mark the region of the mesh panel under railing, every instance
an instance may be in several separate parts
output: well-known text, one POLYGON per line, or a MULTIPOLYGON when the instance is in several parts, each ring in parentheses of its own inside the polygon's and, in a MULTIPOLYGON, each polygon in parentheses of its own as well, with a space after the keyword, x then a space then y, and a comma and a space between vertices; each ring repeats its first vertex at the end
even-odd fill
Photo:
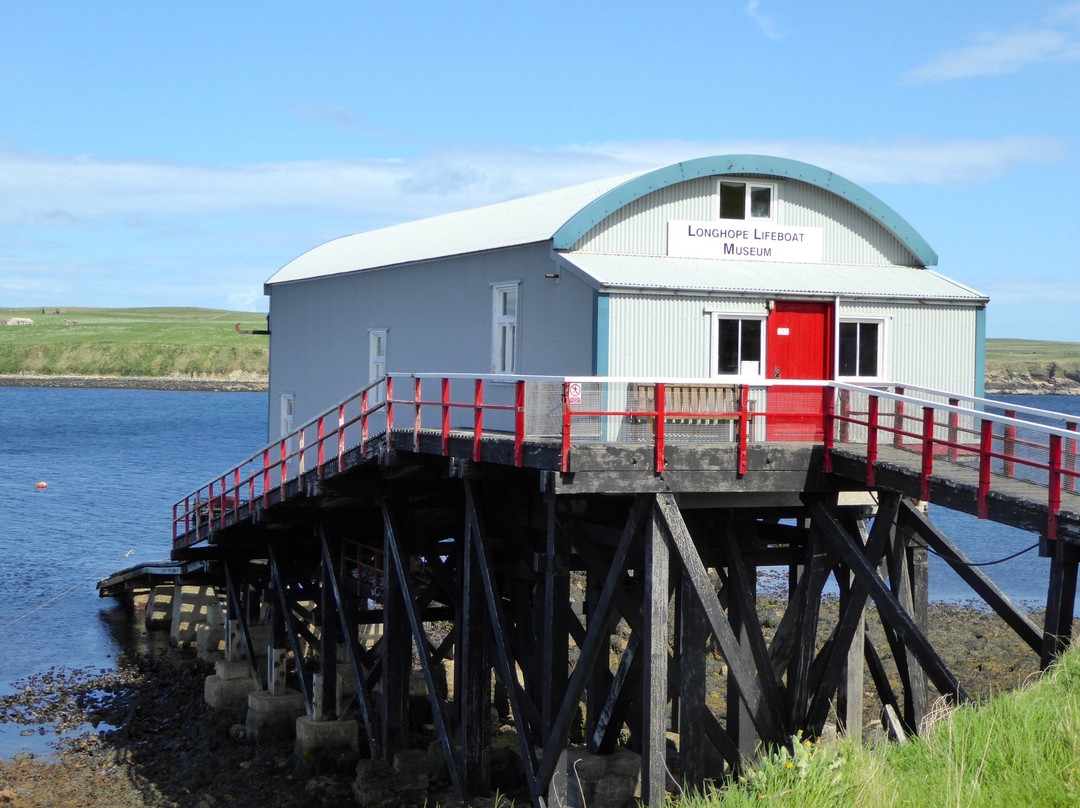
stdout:
MULTIPOLYGON (((580 386, 580 400, 571 401, 572 439, 577 442, 650 443, 656 439, 657 383, 627 381, 595 382, 583 381, 580 386)), ((669 444, 701 444, 734 442, 738 438, 739 387, 731 385, 684 383, 669 383, 664 385, 665 439, 669 444)))

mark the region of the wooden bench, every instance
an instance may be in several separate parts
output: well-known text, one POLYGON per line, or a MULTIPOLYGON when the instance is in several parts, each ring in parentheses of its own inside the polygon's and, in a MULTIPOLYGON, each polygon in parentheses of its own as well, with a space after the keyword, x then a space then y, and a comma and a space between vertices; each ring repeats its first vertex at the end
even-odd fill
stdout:
MULTIPOLYGON (((740 387, 731 385, 703 384, 699 385, 666 385, 665 390, 665 410, 667 422, 677 424, 706 424, 739 419, 740 399, 740 387)), ((628 411, 656 411, 655 384, 634 384, 629 387, 628 411)), ((634 416, 631 421, 639 423, 650 419, 645 416, 634 416)))

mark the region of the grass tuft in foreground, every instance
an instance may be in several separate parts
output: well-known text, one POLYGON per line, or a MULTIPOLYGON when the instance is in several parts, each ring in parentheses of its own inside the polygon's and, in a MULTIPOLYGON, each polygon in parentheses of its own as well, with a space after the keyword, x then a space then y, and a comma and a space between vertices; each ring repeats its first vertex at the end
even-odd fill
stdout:
POLYGON ((928 808, 1002 806, 1074 806, 1080 804, 1080 648, 1066 653, 1044 676, 1013 692, 955 709, 926 728, 923 735, 904 744, 866 748, 847 739, 823 745, 795 736, 792 751, 782 750, 767 756, 735 782, 712 793, 682 798, 682 808, 732 808, 767 805, 831 808, 836 806, 928 808))

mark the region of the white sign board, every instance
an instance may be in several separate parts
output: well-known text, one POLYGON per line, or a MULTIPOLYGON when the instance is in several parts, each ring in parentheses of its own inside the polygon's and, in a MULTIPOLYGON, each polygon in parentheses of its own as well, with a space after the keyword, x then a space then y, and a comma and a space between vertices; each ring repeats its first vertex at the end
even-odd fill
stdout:
POLYGON ((805 263, 821 263, 823 259, 823 229, 819 227, 793 227, 739 220, 695 221, 684 220, 668 220, 668 255, 673 257, 805 263))
POLYGON ((581 383, 575 382, 567 383, 567 400, 569 404, 580 404, 582 397, 582 387, 581 383))

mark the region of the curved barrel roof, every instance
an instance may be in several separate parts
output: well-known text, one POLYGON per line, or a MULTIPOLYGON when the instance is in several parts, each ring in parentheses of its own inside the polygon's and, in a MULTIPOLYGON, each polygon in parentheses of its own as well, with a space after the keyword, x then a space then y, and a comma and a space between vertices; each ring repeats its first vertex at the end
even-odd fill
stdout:
POLYGON ((694 178, 729 175, 759 175, 800 180, 841 196, 882 223, 903 242, 924 267, 937 264, 937 256, 921 236, 894 210, 868 191, 835 174, 815 166, 790 159, 757 155, 721 155, 694 159, 659 168, 591 182, 477 208, 437 216, 339 238, 316 247, 287 264, 266 282, 266 286, 291 282, 548 241, 557 250, 568 250, 591 228, 622 207, 656 190, 694 178))

